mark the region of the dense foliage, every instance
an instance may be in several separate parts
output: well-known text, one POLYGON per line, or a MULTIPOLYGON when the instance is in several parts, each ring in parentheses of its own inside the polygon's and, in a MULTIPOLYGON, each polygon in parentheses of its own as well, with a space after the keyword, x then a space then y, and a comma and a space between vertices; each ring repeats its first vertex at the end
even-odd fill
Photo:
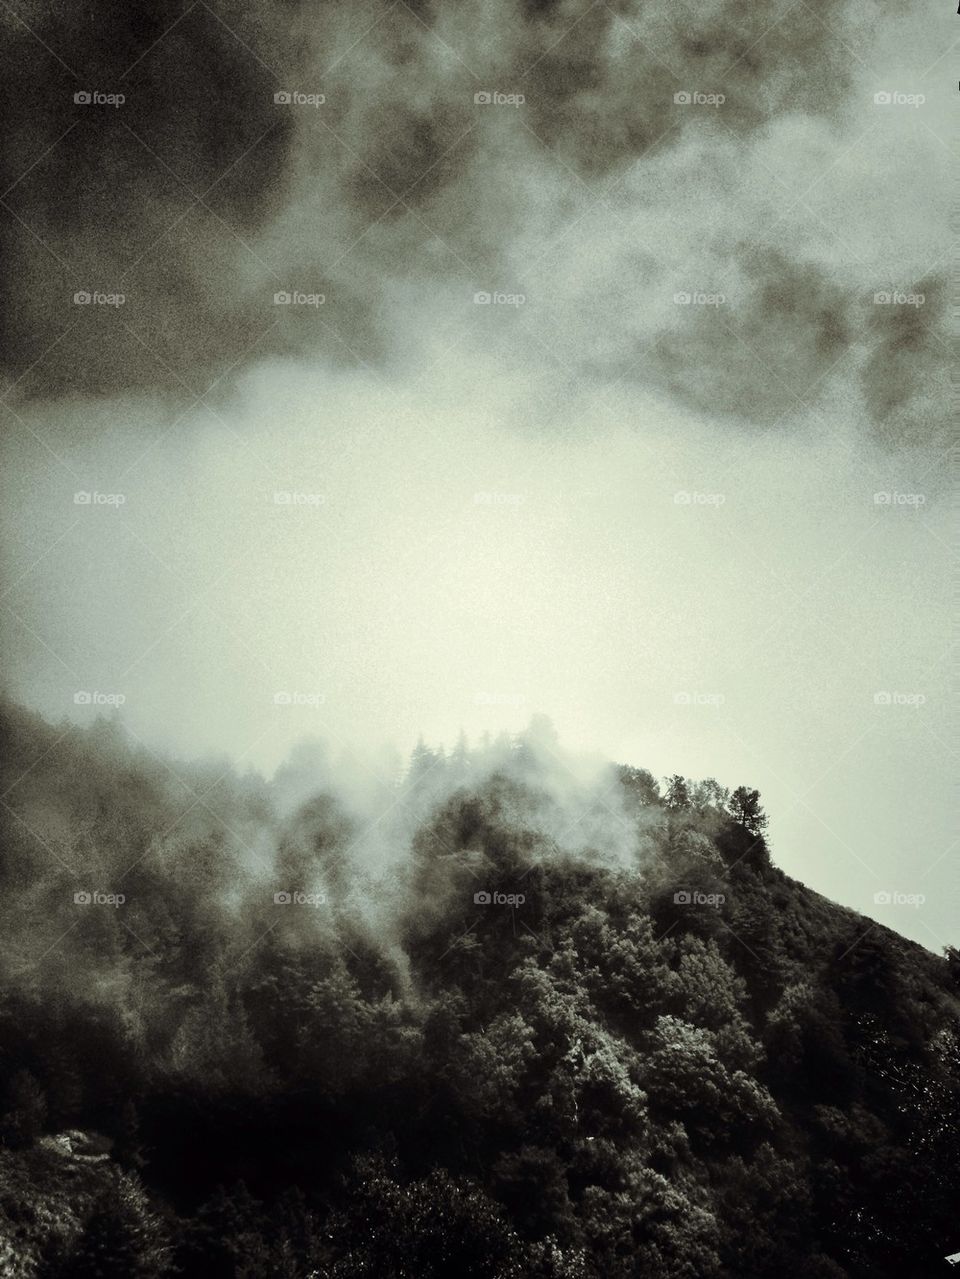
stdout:
POLYGON ((932 1276, 960 1246, 960 954, 940 958, 789 880, 770 863, 759 795, 627 767, 579 771, 541 723, 520 738, 442 755, 419 746, 404 775, 347 784, 319 751, 302 751, 270 784, 222 765, 161 761, 108 721, 82 731, 4 704, 0 1041, 0 1271, 17 1279, 171 1275, 297 1279, 521 1279, 932 1276))

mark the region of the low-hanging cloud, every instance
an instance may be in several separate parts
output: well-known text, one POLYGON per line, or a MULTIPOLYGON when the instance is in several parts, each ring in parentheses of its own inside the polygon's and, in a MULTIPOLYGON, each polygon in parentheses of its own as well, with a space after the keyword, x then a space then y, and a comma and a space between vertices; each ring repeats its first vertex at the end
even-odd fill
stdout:
POLYGON ((368 4, 334 8, 156 3, 145 13, 101 0, 89 14, 62 3, 21 3, 0 18, 11 50, 0 235, 18 287, 8 293, 3 321, 6 380, 15 401, 75 392, 99 395, 144 389, 188 400, 250 361, 279 354, 330 364, 378 368, 416 357, 418 344, 453 331, 480 345, 503 340, 526 362, 554 358, 575 378, 636 382, 705 414, 752 426, 779 420, 835 391, 859 406, 884 444, 938 439, 945 415, 925 376, 936 366, 942 310, 874 314, 876 291, 938 291, 936 239, 896 194, 891 243, 878 240, 870 183, 847 159, 857 143, 905 189, 916 177, 911 126, 934 106, 876 103, 895 32, 879 43, 864 5, 848 0, 817 9, 786 3, 690 6, 568 3, 368 4), (888 389, 891 343, 920 355, 921 370, 904 370, 905 390, 888 389), (473 298, 499 293, 524 303, 483 314, 473 298), (125 299, 115 305, 74 302, 83 293, 125 299))

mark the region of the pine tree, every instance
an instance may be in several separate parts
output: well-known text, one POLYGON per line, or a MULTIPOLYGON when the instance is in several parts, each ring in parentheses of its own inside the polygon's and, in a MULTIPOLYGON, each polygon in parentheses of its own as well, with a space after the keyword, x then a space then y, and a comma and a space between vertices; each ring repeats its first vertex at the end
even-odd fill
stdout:
POLYGON ((730 812, 734 819, 753 835, 760 835, 768 825, 768 819, 760 804, 759 791, 755 789, 751 790, 741 785, 733 793, 730 799, 730 812))
POLYGON ((171 1250, 166 1231, 159 1217, 150 1209, 141 1186, 135 1178, 115 1170, 111 1183, 96 1204, 77 1246, 61 1270, 62 1279, 158 1279, 169 1272, 171 1250))
POLYGON ((10 1147, 21 1148, 32 1145, 42 1131, 47 1112, 47 1104, 45 1095, 37 1080, 29 1070, 21 1069, 13 1075, 8 1090, 8 1107, 2 1121, 4 1140, 10 1147))

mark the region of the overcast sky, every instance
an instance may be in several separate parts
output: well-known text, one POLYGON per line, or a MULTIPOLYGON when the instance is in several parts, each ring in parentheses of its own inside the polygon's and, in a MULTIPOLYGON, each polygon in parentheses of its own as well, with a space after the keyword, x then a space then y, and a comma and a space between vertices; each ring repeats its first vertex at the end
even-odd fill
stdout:
POLYGON ((53 718, 92 719, 76 693, 122 695, 124 721, 148 744, 184 754, 216 752, 270 772, 306 733, 361 752, 521 729, 534 712, 550 715, 566 745, 651 769, 761 787, 775 859, 791 876, 934 947, 958 942, 956 853, 950 801, 955 737, 947 700, 951 650, 946 284, 947 279, 951 14, 861 4, 575 5, 351 6, 348 13, 291 21, 288 9, 168 5, 144 27, 104 6, 95 31, 69 11, 4 18, 24 82, 7 89, 18 121, 0 214, 17 281, 6 300, 3 632, 7 691, 53 718), (880 892, 926 897, 922 905, 877 904, 880 892), (94 90, 124 103, 72 100, 94 90))

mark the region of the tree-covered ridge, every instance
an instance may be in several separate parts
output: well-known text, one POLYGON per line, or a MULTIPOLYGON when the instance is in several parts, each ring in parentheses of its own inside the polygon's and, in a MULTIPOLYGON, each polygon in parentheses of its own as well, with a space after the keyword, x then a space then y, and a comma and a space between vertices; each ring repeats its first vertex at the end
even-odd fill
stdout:
POLYGON ((339 1279, 461 1276, 552 1279, 932 1275, 960 1245, 960 954, 940 958, 787 878, 771 864, 758 794, 622 766, 580 772, 541 723, 519 738, 441 754, 419 746, 402 777, 349 782, 319 754, 300 753, 270 784, 222 765, 161 761, 109 722, 81 731, 4 704, 2 889, 0 1269, 11 1276, 184 1275, 339 1279))

